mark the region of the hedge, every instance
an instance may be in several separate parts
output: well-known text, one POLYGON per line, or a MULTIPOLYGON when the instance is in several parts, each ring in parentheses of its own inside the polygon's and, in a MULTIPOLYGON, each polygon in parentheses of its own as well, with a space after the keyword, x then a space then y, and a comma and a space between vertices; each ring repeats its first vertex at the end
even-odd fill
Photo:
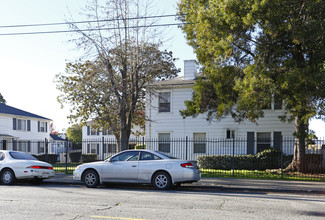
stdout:
POLYGON ((84 163, 97 161, 97 154, 91 153, 87 153, 89 154, 83 154, 81 155, 82 161, 83 163, 84 161, 84 163))
POLYGON ((71 162, 80 162, 81 160, 81 156, 82 152, 80 151, 76 151, 74 152, 69 152, 69 157, 71 162))
MULTIPOLYGON (((205 156, 201 156, 197 157, 198 165, 201 169, 213 169, 232 170, 232 169, 239 170, 257 170, 276 169, 281 168, 281 152, 278 150, 273 148, 271 149, 267 149, 254 155, 238 155, 234 156, 230 155, 219 155, 205 156)), ((292 161, 292 156, 283 155, 283 163, 282 167, 284 168, 292 161)))
POLYGON ((32 155, 36 158, 41 161, 42 161, 50 163, 56 163, 58 159, 58 155, 56 154, 43 154, 39 155, 32 155))

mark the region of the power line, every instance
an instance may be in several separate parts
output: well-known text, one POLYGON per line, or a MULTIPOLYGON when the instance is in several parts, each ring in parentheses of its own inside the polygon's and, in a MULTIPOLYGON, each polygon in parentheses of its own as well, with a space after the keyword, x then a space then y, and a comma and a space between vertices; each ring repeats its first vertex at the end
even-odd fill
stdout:
POLYGON ((0 26, 0 28, 13 28, 30 27, 49 26, 64 25, 75 24, 90 23, 107 22, 111 21, 128 20, 149 19, 158 18, 171 17, 175 17, 178 15, 174 14, 169 14, 171 15, 166 15, 148 16, 137 17, 127 18, 120 18, 112 19, 94 20, 86 21, 66 22, 48 23, 29 24, 15 25, 10 25, 0 26))
MULTIPOLYGON (((113 30, 120 29, 117 27, 113 27, 115 28, 99 28, 89 29, 71 30, 52 31, 42 31, 30 32, 12 33, 8 33, 0 34, 0 36, 12 36, 23 35, 27 35, 46 34, 52 34, 77 32, 95 31, 106 30, 113 30)), ((139 28, 154 27, 173 26, 180 25, 184 25, 184 23, 173 23, 175 24, 170 23, 168 24, 163 24, 151 25, 135 26, 127 27, 128 29, 139 28)))

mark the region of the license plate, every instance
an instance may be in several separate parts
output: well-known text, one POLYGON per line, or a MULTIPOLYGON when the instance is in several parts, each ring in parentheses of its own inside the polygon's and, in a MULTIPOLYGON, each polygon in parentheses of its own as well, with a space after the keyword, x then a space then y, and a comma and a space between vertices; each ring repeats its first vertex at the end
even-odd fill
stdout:
POLYGON ((43 173, 42 178, 46 178, 49 177, 49 174, 44 174, 43 173))

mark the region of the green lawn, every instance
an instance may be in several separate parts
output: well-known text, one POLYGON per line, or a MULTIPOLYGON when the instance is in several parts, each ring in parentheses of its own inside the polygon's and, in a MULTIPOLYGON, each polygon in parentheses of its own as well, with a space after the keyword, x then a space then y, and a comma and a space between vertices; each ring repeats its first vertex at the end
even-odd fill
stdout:
POLYGON ((247 170, 221 170, 205 169, 201 169, 202 173, 202 177, 228 177, 239 178, 260 179, 264 179, 285 180, 302 180, 321 181, 325 181, 325 174, 305 174, 297 172, 285 173, 283 173, 283 177, 282 177, 280 172, 269 171, 247 170))
MULTIPOLYGON (((307 181, 305 180, 318 181, 325 181, 325 174, 304 174, 296 172, 290 173, 283 173, 283 178, 281 177, 281 173, 277 171, 262 171, 254 170, 256 171, 248 170, 223 170, 205 169, 201 169, 202 173, 202 177, 211 177, 215 178, 220 177, 243 178, 256 179, 263 179, 286 180, 302 180, 307 181)), ((66 163, 54 163, 53 166, 55 173, 65 173, 72 174, 74 170, 80 163, 69 163, 66 170, 66 163)))

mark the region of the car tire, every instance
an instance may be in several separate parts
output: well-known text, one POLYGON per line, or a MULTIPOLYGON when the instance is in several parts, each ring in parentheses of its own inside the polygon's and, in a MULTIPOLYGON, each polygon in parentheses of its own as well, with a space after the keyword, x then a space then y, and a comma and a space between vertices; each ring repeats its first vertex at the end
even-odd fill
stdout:
POLYGON ((83 181, 84 185, 88 188, 95 188, 99 183, 99 177, 96 171, 92 170, 89 170, 85 172, 83 176, 83 181))
POLYGON ((165 190, 170 188, 171 186, 171 178, 169 174, 168 173, 163 171, 158 171, 160 172, 155 173, 153 177, 152 183, 155 188, 161 190, 165 190))
POLYGON ((1 174, 1 183, 5 185, 12 185, 15 181, 16 180, 14 172, 10 169, 6 169, 2 171, 1 174))

